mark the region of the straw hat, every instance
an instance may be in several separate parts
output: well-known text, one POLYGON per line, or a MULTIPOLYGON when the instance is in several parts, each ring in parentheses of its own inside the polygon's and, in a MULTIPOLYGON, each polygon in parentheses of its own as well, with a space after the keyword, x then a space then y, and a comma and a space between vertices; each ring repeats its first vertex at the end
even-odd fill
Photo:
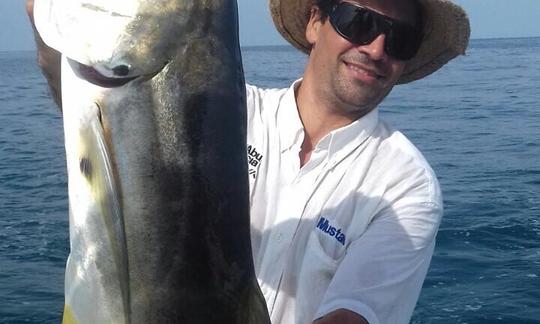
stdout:
MULTIPOLYGON (((424 39, 416 56, 407 62, 404 72, 397 83, 402 84, 420 79, 434 72, 460 54, 464 54, 468 44, 470 32, 469 20, 464 10, 460 7, 448 0, 419 0, 422 10, 424 26, 424 39)), ((281 35, 291 44, 305 53, 309 53, 311 47, 305 36, 305 31, 310 15, 310 9, 316 0, 270 0, 270 8, 274 23, 281 35)))

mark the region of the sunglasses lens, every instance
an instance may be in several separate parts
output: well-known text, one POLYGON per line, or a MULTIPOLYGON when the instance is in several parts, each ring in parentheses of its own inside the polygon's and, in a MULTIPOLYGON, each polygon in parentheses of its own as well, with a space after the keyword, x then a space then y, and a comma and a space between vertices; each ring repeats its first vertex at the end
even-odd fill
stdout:
POLYGON ((387 34, 386 41, 385 49, 387 53, 391 56, 401 60, 408 60, 413 58, 416 54, 420 46, 422 40, 421 33, 418 29, 410 26, 404 25, 396 26, 387 34))
POLYGON ((389 55, 400 60, 409 60, 416 54, 421 42, 421 32, 416 28, 396 21, 388 22, 391 20, 362 7, 346 2, 342 2, 330 12, 330 21, 335 30, 343 37, 354 44, 365 45, 373 41, 379 35, 383 33, 386 35, 385 51, 389 55))
POLYGON ((330 16, 331 22, 338 33, 346 39, 353 43, 362 45, 371 42, 377 35, 375 19, 370 12, 356 6, 346 3, 342 3, 338 5, 330 16))

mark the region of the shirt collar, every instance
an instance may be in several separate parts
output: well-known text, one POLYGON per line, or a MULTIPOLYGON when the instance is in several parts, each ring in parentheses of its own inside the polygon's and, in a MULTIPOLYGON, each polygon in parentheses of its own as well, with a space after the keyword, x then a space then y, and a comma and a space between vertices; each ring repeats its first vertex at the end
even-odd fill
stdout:
POLYGON ((289 87, 282 98, 277 113, 277 125, 279 130, 281 149, 282 152, 289 149, 296 144, 299 148, 302 143, 304 136, 304 129, 297 109, 295 91, 301 83, 302 79, 298 79, 289 87))
MULTIPOLYGON (((328 151, 328 158, 336 160, 340 160, 350 153, 367 139, 371 135, 378 123, 378 107, 377 107, 364 116, 355 121, 350 124, 332 131, 320 140, 315 149, 328 151)), ((277 113, 277 123, 279 130, 281 146, 282 152, 289 149, 294 146, 300 147, 304 137, 304 131, 296 103, 295 91, 303 79, 298 79, 291 85, 282 98, 277 113)))

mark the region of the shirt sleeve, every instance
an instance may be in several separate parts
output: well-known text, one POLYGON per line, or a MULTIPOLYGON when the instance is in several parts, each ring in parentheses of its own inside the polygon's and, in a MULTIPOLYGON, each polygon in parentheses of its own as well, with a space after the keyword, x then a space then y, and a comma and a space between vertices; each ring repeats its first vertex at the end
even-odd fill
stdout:
POLYGON ((442 205, 431 202, 403 201, 386 208, 377 214, 362 236, 351 243, 330 284, 316 315, 315 320, 337 309, 344 308, 360 314, 371 324, 409 323, 430 263, 435 244, 435 238, 442 214, 442 205))

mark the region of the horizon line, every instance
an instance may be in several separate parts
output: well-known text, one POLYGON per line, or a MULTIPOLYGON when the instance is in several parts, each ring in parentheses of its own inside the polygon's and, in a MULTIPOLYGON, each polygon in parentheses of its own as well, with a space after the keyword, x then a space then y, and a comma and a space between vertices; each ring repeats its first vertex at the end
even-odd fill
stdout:
MULTIPOLYGON (((492 37, 470 38, 470 41, 485 40, 492 40, 515 39, 521 39, 536 38, 540 38, 540 35, 536 36, 502 36, 492 37)), ((266 44, 240 45, 241 49, 244 48, 271 47, 288 47, 295 48, 291 44, 287 43, 283 39, 284 43, 280 44, 266 44)), ((32 52, 37 50, 34 48, 32 49, 8 49, 0 50, 0 53, 11 52, 32 52)))

